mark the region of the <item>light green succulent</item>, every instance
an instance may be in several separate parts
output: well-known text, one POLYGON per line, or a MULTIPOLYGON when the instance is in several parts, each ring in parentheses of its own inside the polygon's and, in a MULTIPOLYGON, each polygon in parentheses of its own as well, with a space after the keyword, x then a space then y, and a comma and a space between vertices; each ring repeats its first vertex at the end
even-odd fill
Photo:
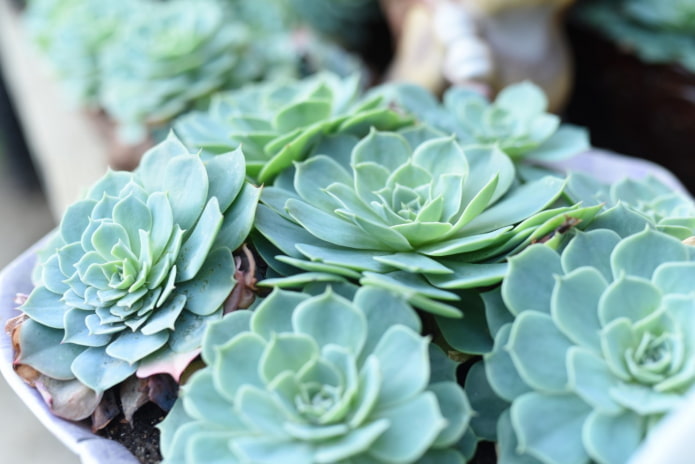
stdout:
MULTIPOLYGON (((120 124, 123 139, 136 142, 146 134, 145 126, 162 124, 190 107, 197 101, 222 88, 237 86, 261 77, 268 71, 262 58, 246 56, 247 49, 253 39, 251 30, 242 22, 235 21, 219 0, 205 0, 199 1, 174 0, 166 2, 140 2, 138 12, 122 25, 118 39, 109 42, 100 57, 103 84, 101 88, 100 101, 108 114, 120 124)), ((290 72, 294 63, 289 52, 286 62, 275 63, 290 72)))
POLYGON ((235 263, 232 252, 243 243, 252 225, 260 190, 245 182, 244 158, 240 150, 221 155, 205 163, 172 136, 146 153, 136 172, 110 172, 92 187, 86 198, 68 208, 54 237, 45 249, 35 274, 39 278, 35 288, 20 309, 28 317, 21 326, 19 364, 30 366, 49 378, 67 382, 74 379, 99 394, 138 372, 142 374, 153 365, 177 378, 181 360, 190 360, 199 352, 203 330, 208 323, 221 317, 224 303, 235 285, 235 263))
POLYGON ((658 229, 682 240, 695 235, 695 202, 685 193, 668 186, 657 178, 652 176, 648 176, 641 180, 628 178, 623 179, 610 185, 602 183, 590 175, 574 172, 569 175, 566 192, 573 201, 581 201, 584 205, 603 204, 610 207, 620 202, 632 208, 642 214, 655 223, 658 229))
POLYGON ((561 124, 560 117, 547 113, 548 99, 540 88, 528 81, 508 86, 499 93, 493 102, 488 101, 484 96, 467 88, 454 86, 447 90, 441 104, 424 88, 410 84, 393 84, 374 89, 372 93, 381 95, 446 134, 455 134, 462 144, 483 144, 496 145, 514 160, 542 161, 557 161, 579 154, 590 147, 586 130, 567 124, 561 124))
POLYGON ((691 0, 677 0, 665 2, 656 0, 638 0, 610 1, 584 2, 575 9, 575 17, 580 21, 594 28, 623 49, 631 52, 647 63, 664 64, 678 63, 691 72, 695 72, 695 42, 692 37, 695 32, 695 8, 691 0))
POLYGON ((373 131, 361 141, 345 135, 330 139, 318 146, 312 156, 281 175, 272 186, 264 189, 255 226, 260 235, 253 238, 257 248, 280 278, 265 281, 266 285, 299 285, 318 280, 358 280, 399 291, 414 305, 440 315, 459 317, 461 312, 450 304, 460 298, 452 290, 485 286, 500 282, 506 271, 505 257, 552 232, 570 217, 589 220, 600 206, 588 209, 554 204, 562 193, 564 181, 551 176, 523 185, 516 184, 514 165, 506 155, 494 147, 462 147, 451 137, 428 139, 422 128, 410 128, 399 133, 373 131))
POLYGON ((175 130, 189 146, 203 149, 212 153, 223 151, 242 145, 247 156, 247 171, 250 177, 266 183, 294 162, 305 158, 321 139, 330 134, 340 133, 363 136, 373 127, 384 130, 396 129, 413 123, 411 118, 384 107, 381 97, 364 100, 360 98, 360 83, 357 74, 345 79, 331 73, 322 73, 302 80, 263 83, 216 95, 207 112, 193 112, 180 118, 175 125, 175 130))
POLYGON ((577 463, 624 464, 662 416, 682 405, 686 394, 695 384, 695 303, 693 281, 695 277, 695 249, 666 234, 659 232, 643 217, 620 204, 598 217, 586 232, 578 232, 561 253, 544 246, 532 246, 510 260, 510 270, 501 287, 501 295, 488 295, 488 318, 496 333, 495 348, 485 359, 485 372, 494 392, 512 404, 499 420, 497 434, 501 462, 557 464, 577 463))
POLYGON ((72 99, 78 102, 93 106, 97 104, 101 78, 99 67, 99 57, 104 47, 119 32, 120 28, 134 9, 136 0, 127 0, 115 2, 107 2, 100 0, 30 0, 23 15, 29 36, 39 48, 49 58, 51 65, 72 99))
POLYGON ((159 426, 164 463, 204 463, 215 462, 269 464, 284 462, 308 464, 389 463, 465 463, 457 448, 472 414, 463 390, 455 383, 454 363, 420 334, 420 319, 405 302, 385 290, 361 287, 351 301, 329 290, 317 296, 276 290, 253 311, 238 311, 211 325, 204 339, 203 356, 207 367, 195 373, 182 388, 180 397, 171 412, 159 426))

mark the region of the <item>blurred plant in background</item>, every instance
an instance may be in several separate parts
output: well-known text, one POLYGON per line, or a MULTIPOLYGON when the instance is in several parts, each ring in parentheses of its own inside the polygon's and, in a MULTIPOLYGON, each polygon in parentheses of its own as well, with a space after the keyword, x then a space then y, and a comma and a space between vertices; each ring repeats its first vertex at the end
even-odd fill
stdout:
POLYGON ((602 34, 622 47, 632 51, 647 63, 678 63, 691 72, 695 72, 695 3, 690 0, 673 0, 669 1, 651 0, 595 0, 580 3, 575 13, 579 20, 599 30, 602 34))
POLYGON ((124 143, 134 144, 144 140, 153 129, 166 128, 170 119, 190 108, 207 105, 210 95, 219 90, 239 87, 250 82, 302 76, 327 67, 346 74, 362 71, 362 66, 358 59, 329 42, 319 40, 308 31, 299 30, 299 19, 286 3, 273 0, 249 2, 214 0, 197 1, 173 0, 163 2, 151 0, 130 0, 114 3, 97 0, 31 0, 25 13, 29 34, 48 58, 75 101, 96 108, 102 108, 117 123, 120 138, 124 143))

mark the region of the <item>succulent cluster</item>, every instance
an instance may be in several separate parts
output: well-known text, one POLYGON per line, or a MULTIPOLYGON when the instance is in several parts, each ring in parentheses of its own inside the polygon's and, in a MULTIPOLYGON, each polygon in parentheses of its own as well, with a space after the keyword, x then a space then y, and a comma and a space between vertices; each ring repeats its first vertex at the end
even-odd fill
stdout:
POLYGON ((242 244, 251 229, 260 190, 245 182, 244 159, 240 149, 204 162, 172 136, 146 153, 137 172, 110 172, 92 187, 86 198, 68 208, 55 235, 43 252, 35 288, 20 308, 27 318, 18 329, 20 352, 15 364, 29 366, 44 376, 60 381, 76 380, 99 395, 134 374, 167 373, 178 379, 182 362, 193 358, 199 353, 203 329, 208 323, 222 317, 223 305, 235 286, 234 272, 236 265, 232 252, 242 244))
POLYGON ((250 177, 264 183, 268 182, 281 172, 308 155, 320 140, 331 134, 349 134, 359 137, 366 135, 371 127, 384 130, 392 130, 412 124, 412 118, 386 108, 381 97, 362 99, 360 81, 357 75, 341 78, 332 73, 321 73, 299 81, 273 82, 250 85, 237 90, 217 94, 213 99, 207 112, 195 111, 178 119, 174 129, 189 146, 202 148, 210 153, 225 151, 243 145, 247 160, 247 170, 250 177))
POLYGON ((494 350, 485 357, 485 368, 490 385, 499 396, 512 404, 499 420, 497 431, 501 455, 510 463, 589 463, 618 464, 626 462, 655 424, 667 413, 682 404, 685 394, 695 383, 695 373, 692 276, 695 271, 695 249, 666 234, 655 230, 646 219, 623 206, 617 206, 599 216, 586 232, 578 232, 561 253, 544 246, 533 246, 511 259, 509 272, 501 287, 501 298, 489 298, 488 313, 495 319, 510 322, 497 324, 494 350))
POLYGON ((478 92, 462 87, 453 87, 445 91, 442 105, 422 87, 409 84, 391 84, 372 90, 417 116, 425 122, 442 131, 444 135, 455 134, 462 144, 496 145, 515 161, 524 160, 545 162, 566 159, 587 150, 590 146, 586 130, 567 124, 561 124, 558 116, 546 112, 548 104, 547 98, 540 88, 529 82, 522 82, 503 89, 492 102, 478 92))
POLYGON ((207 367, 195 373, 181 391, 180 400, 161 425, 164 462, 248 462, 267 464, 280 462, 315 463, 386 463, 463 462, 463 457, 456 448, 466 429, 471 413, 465 394, 455 381, 453 365, 427 338, 419 335, 420 322, 414 311, 402 300, 383 290, 361 287, 351 301, 329 290, 317 296, 276 290, 253 311, 236 312, 210 326, 204 341, 203 354, 207 367))
POLYGON ((102 108, 117 122, 121 141, 138 143, 152 130, 167 125, 173 117, 198 106, 206 105, 211 95, 219 90, 237 88, 253 81, 295 77, 325 68, 347 73, 363 71, 359 60, 330 43, 323 43, 309 34, 296 35, 293 18, 286 4, 273 0, 261 0, 254 2, 234 2, 222 0, 168 0, 129 0, 115 3, 96 0, 30 0, 25 16, 32 36, 49 58, 66 85, 81 102, 102 108))
POLYGON ((695 43, 692 39, 695 29, 695 8, 690 0, 677 0, 666 2, 655 0, 622 0, 616 1, 600 0, 593 2, 587 2, 576 9, 576 15, 579 20, 595 28, 611 40, 634 53, 647 63, 669 64, 678 63, 690 71, 695 73, 695 43))
POLYGON ((409 128, 396 133, 373 131, 361 140, 347 136, 337 136, 316 149, 317 153, 280 176, 273 186, 264 189, 255 226, 262 237, 255 241, 258 250, 281 277, 270 281, 274 285, 295 285, 301 281, 357 279, 362 282, 400 290, 416 306, 437 314, 458 317, 461 311, 439 300, 458 300, 458 296, 448 290, 497 284, 506 272, 504 257, 550 233, 571 215, 578 220, 590 218, 600 206, 588 209, 575 206, 559 206, 550 208, 562 193, 564 181, 550 176, 520 186, 515 182, 515 166, 505 154, 493 147, 461 146, 451 137, 428 138, 429 134, 420 128, 409 128))

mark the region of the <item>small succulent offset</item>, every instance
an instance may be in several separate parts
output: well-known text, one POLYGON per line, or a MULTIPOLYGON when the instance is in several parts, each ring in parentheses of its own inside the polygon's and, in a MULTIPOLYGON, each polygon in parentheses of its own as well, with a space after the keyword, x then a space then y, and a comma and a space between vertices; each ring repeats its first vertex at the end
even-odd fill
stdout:
POLYGON ((483 144, 496 145, 515 161, 524 160, 545 162, 566 159, 587 150, 590 146, 586 130, 567 124, 560 124, 560 117, 547 113, 548 99, 540 88, 528 81, 508 86, 499 93, 493 103, 477 92, 463 87, 450 87, 443 96, 443 106, 422 87, 409 84, 393 84, 374 89, 372 93, 381 94, 446 134, 455 134, 462 144, 483 144))
POLYGON ((169 373, 177 380, 182 369, 200 350, 202 333, 207 323, 222 317, 223 305, 235 286, 235 262, 232 252, 242 244, 251 229, 260 190, 245 182, 244 158, 240 150, 219 156, 205 163, 197 154, 191 154, 174 136, 170 137, 146 153, 136 172, 110 172, 92 187, 86 198, 68 207, 56 233, 43 252, 35 273, 38 280, 35 288, 20 309, 26 317, 15 333, 20 348, 15 366, 28 366, 48 378, 61 382, 76 380, 97 396, 134 374, 143 377, 158 373, 169 373))
POLYGON ((381 96, 366 100, 360 98, 360 81, 357 75, 345 78, 326 72, 296 81, 262 83, 219 94, 214 97, 207 112, 192 112, 180 118, 175 125, 176 132, 190 147, 200 147, 211 153, 229 150, 243 144, 247 160, 247 171, 250 177, 266 184, 294 162, 305 158, 321 139, 330 134, 343 133, 358 136, 366 135, 371 127, 383 130, 393 130, 413 123, 411 118, 384 107, 381 96))
POLYGON ((472 415, 465 393, 455 382, 454 363, 420 334, 420 319, 404 301, 381 289, 364 287, 357 290, 352 302, 329 289, 316 296, 277 289, 253 311, 237 311, 210 326, 205 336, 202 354, 207 366, 194 374, 182 388, 179 400, 160 426, 164 463, 252 462, 258 464, 285 462, 308 464, 389 463, 464 463, 464 457, 457 449, 472 415))
POLYGON ((254 236, 256 248, 280 277, 266 282, 275 285, 295 285, 303 281, 351 279, 399 290, 415 306, 437 314, 458 317, 461 312, 441 300, 458 300, 457 296, 448 290, 492 285, 500 281, 506 272, 505 256, 549 234, 571 215, 578 220, 590 218, 600 206, 588 209, 575 206, 560 206, 549 209, 562 193, 564 182, 552 175, 520 186, 515 182, 515 167, 506 155, 494 147, 461 147, 452 137, 422 138, 422 128, 410 128, 397 133, 373 131, 361 140, 346 136, 336 137, 317 147, 315 154, 278 177, 274 185, 264 189, 255 225, 262 237, 254 236))
POLYGON ((609 207, 614 206, 619 202, 632 208, 643 215, 656 224, 658 229, 682 240, 695 235, 695 202, 684 192, 675 190, 654 176, 648 176, 641 180, 626 178, 609 185, 602 183, 593 177, 583 173, 573 172, 568 177, 568 183, 565 192, 574 201, 580 201, 586 205, 597 204, 601 203, 609 207))
POLYGON ((510 258, 510 271, 501 288, 501 304, 491 304, 488 309, 499 320, 512 320, 497 327, 495 350, 485 357, 487 378, 497 394, 511 403, 509 411, 501 415, 497 430, 501 456, 505 463, 581 464, 585 463, 624 464, 658 421, 667 413, 679 407, 695 383, 695 305, 692 282, 695 277, 695 249, 668 235, 656 230, 642 217, 620 204, 596 218, 589 231, 577 233, 561 253, 544 246, 532 246, 517 256, 510 258))
MULTIPOLYGON (((137 142, 145 136, 145 125, 160 125, 187 109, 197 101, 222 88, 234 87, 263 76, 266 69, 256 69, 245 52, 253 38, 250 30, 242 22, 230 20, 231 15, 220 0, 201 0, 194 2, 183 0, 174 0, 166 2, 142 2, 129 20, 123 23, 117 40, 110 41, 99 58, 103 82, 101 88, 100 101, 107 113, 119 123, 123 140, 137 142)), ((289 58, 282 66, 290 68, 292 64, 289 58)))

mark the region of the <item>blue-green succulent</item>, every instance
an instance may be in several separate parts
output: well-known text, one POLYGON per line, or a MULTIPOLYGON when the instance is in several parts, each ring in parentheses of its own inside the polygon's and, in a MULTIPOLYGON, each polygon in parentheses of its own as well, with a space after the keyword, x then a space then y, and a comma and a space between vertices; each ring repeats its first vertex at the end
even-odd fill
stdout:
POLYGON ((445 92, 442 103, 422 87, 410 84, 391 84, 373 89, 371 93, 381 95, 425 122, 438 129, 445 135, 454 134, 463 145, 473 144, 496 145, 515 161, 524 160, 538 162, 558 161, 578 154, 589 149, 589 139, 585 130, 568 124, 562 124, 558 116, 547 112, 548 101, 542 90, 531 82, 522 82, 505 87, 492 102, 482 95, 464 87, 453 86, 445 92))
POLYGON ((509 272, 498 293, 486 297, 488 316, 496 336, 494 350, 485 357, 485 371, 492 390, 511 405, 499 418, 496 431, 502 463, 583 464, 621 464, 627 462, 632 454, 662 417, 682 405, 686 394, 695 386, 695 303, 692 281, 695 276, 695 249, 658 230, 642 216, 621 204, 596 217, 587 231, 576 233, 561 253, 546 246, 533 246, 511 259, 509 272))
POLYGON ((243 144, 247 160, 247 170, 250 177, 264 183, 269 182, 283 170, 291 167, 293 162, 304 159, 322 138, 337 133, 365 136, 372 126, 386 131, 412 124, 412 118, 386 108, 381 97, 362 99, 359 75, 353 75, 345 78, 326 72, 300 80, 266 82, 219 94, 214 97, 207 112, 195 111, 178 119, 174 129, 188 145, 212 153, 229 150, 243 144))
POLYGON ((568 177, 568 183, 565 192, 574 201, 581 201, 584 205, 601 204, 611 207, 621 203, 640 213, 656 224, 657 228, 682 240, 695 235, 695 201, 686 193, 666 184, 654 176, 648 176, 642 179, 625 178, 611 184, 606 184, 587 174, 572 172, 568 177))
POLYGON ((691 0, 660 1, 656 0, 622 0, 610 1, 602 0, 583 3, 575 10, 575 15, 578 20, 594 28, 624 49, 636 54, 640 59, 648 63, 665 64, 680 64, 691 72, 695 72, 695 42, 692 37, 695 32, 695 6, 691 0))
POLYGON ((26 318, 19 328, 19 354, 15 364, 31 367, 45 377, 61 382, 75 381, 99 395, 134 374, 146 376, 150 371, 167 373, 178 379, 182 362, 189 361, 200 352, 202 333, 206 325, 222 316, 224 304, 234 287, 235 260, 232 253, 244 242, 252 226, 260 189, 246 183, 243 153, 239 150, 218 156, 204 163, 198 154, 191 153, 174 136, 170 137, 146 153, 136 172, 109 172, 91 188, 86 197, 68 208, 56 232, 43 251, 35 272, 36 286, 20 309, 26 318))
MULTIPOLYGON (((215 0, 201 0, 194 2, 183 0, 173 0, 166 2, 141 2, 136 13, 122 23, 117 40, 110 40, 99 57, 103 83, 100 90, 100 102, 109 115, 118 122, 122 136, 126 140, 138 141, 146 135, 146 125, 161 125, 219 89, 237 86, 263 76, 268 70, 256 63, 263 63, 263 59, 247 56, 247 48, 253 39, 252 32, 246 25, 238 21, 230 21, 231 13, 227 12, 222 2, 215 0)), ((294 62, 289 51, 285 61, 274 64, 284 66, 290 75, 294 62)))
POLYGON ((237 311, 210 326, 205 336, 202 355, 207 366, 194 374, 181 390, 180 398, 170 413, 160 425, 164 463, 203 463, 214 462, 272 464, 283 462, 308 464, 389 463, 464 463, 464 457, 458 449, 472 413, 463 390, 455 382, 453 362, 419 333, 420 321, 414 311, 401 299, 384 290, 366 287, 357 290, 352 302, 329 289, 316 296, 275 289, 254 311, 237 311))
POLYGON ((265 283, 288 286, 317 280, 358 280, 400 291, 417 307, 442 315, 459 317, 461 311, 452 306, 459 297, 450 290, 480 287, 499 283, 506 271, 505 257, 546 236, 572 216, 576 220, 589 219, 601 207, 581 208, 576 205, 564 205, 559 201, 564 185, 563 180, 550 176, 522 185, 517 184, 514 163, 496 147, 467 146, 463 148, 451 137, 434 137, 420 126, 396 132, 373 131, 364 139, 346 136, 333 137, 317 147, 313 155, 282 174, 271 187, 265 187, 255 226, 259 233, 254 239, 258 250, 279 276, 265 283))

